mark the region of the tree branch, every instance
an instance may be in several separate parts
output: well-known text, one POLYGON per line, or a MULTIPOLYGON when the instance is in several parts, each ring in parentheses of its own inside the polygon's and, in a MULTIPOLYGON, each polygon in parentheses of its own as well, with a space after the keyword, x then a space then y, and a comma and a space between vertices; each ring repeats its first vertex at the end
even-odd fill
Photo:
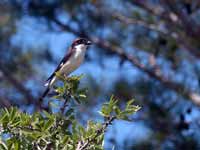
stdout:
POLYGON ((23 95, 25 99, 27 104, 32 104, 36 103, 35 99, 28 89, 25 88, 20 82, 21 81, 18 81, 13 75, 12 77, 12 73, 8 71, 8 70, 4 68, 2 64, 0 64, 0 72, 4 73, 3 74, 3 76, 2 77, 10 83, 23 95))
POLYGON ((158 6, 153 5, 152 7, 147 0, 132 0, 131 2, 132 4, 137 6, 145 10, 151 14, 158 17, 163 20, 164 20, 168 23, 172 25, 177 27, 182 28, 179 23, 181 21, 179 21, 177 16, 174 14, 167 11, 163 8, 158 6))
POLYGON ((187 34, 198 38, 200 37, 200 32, 199 25, 197 25, 197 23, 185 12, 187 11, 185 11, 179 7, 174 4, 174 1, 170 0, 162 0, 163 3, 168 6, 170 10, 178 16, 180 21, 181 21, 184 28, 187 34))
POLYGON ((168 36, 174 39, 180 47, 189 52, 194 56, 197 58, 200 58, 200 51, 193 46, 189 43, 188 44, 188 39, 179 34, 178 32, 166 30, 159 29, 159 26, 154 24, 149 24, 144 21, 140 20, 136 20, 136 19, 129 18, 118 13, 114 13, 113 15, 112 13, 112 16, 119 20, 121 22, 128 25, 131 24, 135 24, 143 27, 149 30, 151 30, 156 32, 160 34, 161 35, 168 36))
POLYGON ((169 35, 170 34, 166 31, 159 29, 159 26, 154 24, 149 24, 142 20, 139 20, 127 17, 119 13, 118 13, 114 12, 116 13, 111 14, 112 16, 121 22, 126 24, 128 25, 132 24, 141 26, 150 30, 152 30, 160 33, 165 35, 169 35))

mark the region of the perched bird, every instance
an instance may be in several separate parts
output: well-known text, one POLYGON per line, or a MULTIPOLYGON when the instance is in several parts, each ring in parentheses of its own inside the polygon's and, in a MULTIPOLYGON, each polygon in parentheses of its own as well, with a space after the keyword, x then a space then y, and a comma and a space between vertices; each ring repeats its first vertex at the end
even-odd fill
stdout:
POLYGON ((90 44, 91 46, 91 41, 87 40, 89 39, 81 38, 79 38, 75 40, 74 41, 70 47, 69 47, 68 51, 55 70, 50 76, 47 80, 45 84, 45 85, 47 88, 44 92, 41 98, 42 99, 47 95, 49 91, 52 86, 56 81, 57 80, 56 73, 57 72, 61 74, 61 75, 65 75, 67 76, 72 72, 78 68, 84 60, 85 54, 87 49, 90 44))

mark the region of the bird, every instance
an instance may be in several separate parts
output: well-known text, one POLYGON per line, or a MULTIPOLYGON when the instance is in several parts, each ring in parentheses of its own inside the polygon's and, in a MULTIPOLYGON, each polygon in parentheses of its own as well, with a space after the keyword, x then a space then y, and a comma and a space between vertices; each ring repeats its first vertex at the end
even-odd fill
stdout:
POLYGON ((70 47, 69 47, 67 52, 54 71, 49 77, 46 81, 45 86, 47 87, 43 94, 42 95, 40 99, 41 100, 46 97, 51 88, 57 80, 58 79, 56 75, 56 73, 67 76, 75 70, 81 65, 84 60, 86 52, 88 48, 92 43, 91 41, 85 38, 78 38, 74 40, 70 47))

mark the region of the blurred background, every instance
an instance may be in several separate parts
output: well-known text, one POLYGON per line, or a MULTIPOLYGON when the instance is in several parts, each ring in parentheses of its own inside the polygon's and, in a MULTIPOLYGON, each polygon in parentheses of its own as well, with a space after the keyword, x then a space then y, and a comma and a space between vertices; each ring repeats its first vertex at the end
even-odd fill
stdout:
MULTIPOLYGON (((200 0, 75 0, 0 0, 0 107, 7 107, 16 106, 23 110, 31 113, 37 110, 38 105, 37 100, 44 90, 43 84, 49 75, 50 75, 66 52, 72 41, 78 37, 86 37, 92 40, 94 44, 88 49, 85 63, 76 71, 72 74, 78 75, 83 74, 85 75, 81 82, 81 86, 88 87, 88 99, 85 105, 78 106, 78 111, 77 115, 83 123, 90 119, 99 120, 98 110, 103 102, 107 101, 112 94, 119 98, 121 104, 132 98, 136 99, 136 103, 143 108, 133 116, 133 122, 116 121, 108 130, 105 139, 105 150, 110 150, 114 146, 116 150, 152 150, 156 149, 165 150, 200 150, 200 144, 200 53, 200 0)), ((43 105, 48 105, 45 101, 43 105)))

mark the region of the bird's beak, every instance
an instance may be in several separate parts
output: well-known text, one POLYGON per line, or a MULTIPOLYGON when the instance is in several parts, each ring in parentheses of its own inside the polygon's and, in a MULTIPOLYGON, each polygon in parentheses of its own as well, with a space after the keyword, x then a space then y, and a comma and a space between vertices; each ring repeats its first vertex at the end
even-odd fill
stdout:
POLYGON ((92 43, 92 42, 88 40, 87 43, 87 45, 91 45, 92 43))

